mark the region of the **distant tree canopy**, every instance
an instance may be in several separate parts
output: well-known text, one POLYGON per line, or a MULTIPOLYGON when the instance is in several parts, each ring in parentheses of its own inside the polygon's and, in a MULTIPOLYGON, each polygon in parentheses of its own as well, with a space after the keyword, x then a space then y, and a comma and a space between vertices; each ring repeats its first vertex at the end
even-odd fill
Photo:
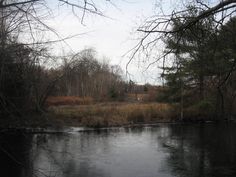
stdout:
POLYGON ((92 97, 98 100, 103 100, 111 98, 118 98, 122 99, 122 95, 124 94, 125 88, 125 82, 122 77, 122 71, 120 67, 116 65, 112 66, 105 62, 99 62, 94 49, 85 49, 73 56, 71 59, 65 58, 63 65, 54 72, 59 72, 64 73, 63 78, 58 82, 56 86, 56 90, 54 94, 59 95, 75 96, 86 97, 92 97))

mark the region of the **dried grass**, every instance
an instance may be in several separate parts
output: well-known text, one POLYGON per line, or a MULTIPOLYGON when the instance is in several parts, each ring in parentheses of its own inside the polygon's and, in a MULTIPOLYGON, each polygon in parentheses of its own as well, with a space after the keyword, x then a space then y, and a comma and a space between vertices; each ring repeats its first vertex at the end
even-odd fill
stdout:
POLYGON ((104 103, 100 104, 87 105, 75 106, 63 106, 51 107, 51 111, 59 117, 57 118, 70 119, 74 119, 80 122, 82 126, 97 127, 118 126, 130 124, 144 123, 165 122, 170 121, 174 114, 174 110, 171 106, 167 104, 151 103, 145 103, 147 104, 141 103, 104 103))
POLYGON ((47 99, 46 104, 49 106, 53 106, 70 105, 88 105, 93 103, 94 102, 93 98, 89 97, 85 97, 71 96, 52 96, 47 99))

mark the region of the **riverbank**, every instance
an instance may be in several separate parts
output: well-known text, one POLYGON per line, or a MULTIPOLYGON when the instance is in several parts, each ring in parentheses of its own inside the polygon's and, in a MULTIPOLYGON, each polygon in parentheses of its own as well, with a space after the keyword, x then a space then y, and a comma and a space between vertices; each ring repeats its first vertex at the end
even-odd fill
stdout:
POLYGON ((102 103, 90 105, 70 106, 58 106, 50 108, 50 112, 54 114, 57 119, 69 124, 79 123, 80 125, 88 127, 101 127, 120 126, 132 124, 148 123, 165 122, 171 122, 174 116, 174 112, 173 107, 167 104, 155 103, 119 103, 115 102, 113 103, 102 103))
POLYGON ((98 128, 105 127, 132 126, 143 124, 152 124, 164 122, 193 122, 206 121, 211 120, 205 115, 198 115, 199 111, 198 112, 195 110, 190 112, 185 111, 187 117, 180 121, 180 114, 178 110, 178 106, 164 103, 141 103, 119 102, 106 102, 104 103, 97 103, 86 105, 78 105, 56 106, 50 106, 47 112, 40 115, 36 114, 32 114, 26 115, 22 117, 10 117, 5 119, 3 118, 0 119, 0 128, 22 128, 20 127, 32 128, 43 127, 41 128, 60 127, 79 127, 77 126, 98 128))
POLYGON ((40 115, 31 113, 22 117, 9 117, 0 119, 0 129, 5 128, 38 127, 68 127, 72 126, 95 127, 103 127, 120 126, 136 124, 152 123, 163 122, 173 122, 174 112, 173 107, 167 104, 153 103, 137 103, 115 102, 108 102, 106 103, 100 103, 85 105, 53 106, 49 107, 47 112, 40 115))

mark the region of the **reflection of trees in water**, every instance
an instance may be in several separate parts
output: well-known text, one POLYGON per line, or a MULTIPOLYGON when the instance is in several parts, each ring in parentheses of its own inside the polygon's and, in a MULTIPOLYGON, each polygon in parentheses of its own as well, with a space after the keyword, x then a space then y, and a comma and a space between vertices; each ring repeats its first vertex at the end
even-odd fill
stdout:
MULTIPOLYGON (((65 134, 55 134, 51 135, 47 134, 40 134, 36 135, 19 133, 10 134, 12 133, 6 133, 4 136, 3 133, 0 137, 0 162, 1 176, 12 177, 63 177, 72 177, 80 175, 85 177, 88 176, 110 176, 108 175, 104 175, 103 171, 102 171, 94 166, 91 166, 91 159, 88 153, 92 150, 84 150, 89 147, 92 148, 94 143, 95 143, 100 140, 96 138, 96 141, 94 141, 92 134, 81 134, 81 136, 76 135, 76 136, 65 134), (83 152, 88 152, 87 154, 83 152)), ((109 147, 105 140, 106 134, 103 132, 102 136, 98 136, 103 140, 104 149, 105 151, 109 147)))
MULTIPOLYGON (((129 144, 135 143, 142 144, 138 141, 145 141, 142 143, 148 143, 146 147, 151 148, 156 147, 164 154, 163 158, 164 170, 170 170, 173 176, 177 176, 185 177, 189 176, 198 177, 227 177, 236 176, 236 132, 235 125, 229 125, 219 126, 208 124, 210 125, 173 125, 161 126, 158 128, 131 128, 118 129, 111 131, 104 130, 96 132, 84 132, 72 134, 55 134, 51 135, 47 134, 32 135, 28 134, 8 134, 0 136, 0 154, 1 176, 12 177, 31 177, 37 175, 37 177, 53 176, 60 177, 75 177, 79 176, 88 177, 92 176, 101 177, 109 176, 115 171, 109 171, 106 159, 113 160, 122 153, 122 149, 118 143, 126 143, 121 145, 130 148, 129 144), (11 157, 1 150, 3 149, 13 156, 11 157)), ((157 163, 156 159, 150 158, 149 162, 157 163)))
POLYGON ((169 154, 167 161, 167 165, 172 168, 172 173, 176 176, 186 177, 189 176, 198 177, 211 176, 218 177, 232 176, 236 176, 236 134, 235 125, 220 125, 222 126, 210 124, 208 125, 192 125, 186 126, 178 125, 170 126, 170 130, 167 136, 162 136, 158 138, 162 142, 162 146, 169 154))
MULTIPOLYGON (((43 137, 42 135, 38 135, 35 139, 35 142, 39 141, 39 145, 34 149, 34 168, 40 169, 44 171, 48 176, 65 177, 70 177, 81 176, 85 177, 89 176, 94 176, 98 177, 103 176, 108 176, 110 175, 105 175, 103 171, 95 166, 92 161, 94 157, 91 157, 91 152, 99 153, 100 149, 96 149, 96 143, 100 143, 103 145, 99 147, 101 147, 103 151, 108 151, 109 147, 108 141, 106 137, 107 136, 106 132, 96 132, 91 133, 87 132, 88 133, 82 133, 74 135, 73 134, 45 135, 48 137, 43 137), (97 136, 100 134, 101 133, 101 136, 97 136), (96 138, 93 136, 96 135, 96 138), (45 139, 46 141, 41 140, 45 139)), ((39 177, 44 176, 38 173, 39 177)))
POLYGON ((31 145, 32 137, 31 135, 25 136, 24 134, 18 133, 10 134, 12 133, 2 133, 0 137, 0 164, 1 174, 0 176, 13 177, 28 177, 33 176, 34 171, 32 167, 31 158, 31 145))
MULTIPOLYGON (((135 136, 139 137, 145 130, 141 128, 120 128, 122 129, 107 130, 103 130, 83 132, 73 134, 45 135, 39 135, 33 140, 39 143, 34 150, 34 168, 42 169, 44 172, 50 176, 65 177, 73 177, 77 176, 90 177, 104 177, 111 176, 110 171, 107 165, 107 159, 112 159, 112 157, 108 157, 110 153, 110 148, 115 148, 120 146, 116 142, 124 142, 124 139, 131 138, 131 139, 135 136), (118 141, 113 141, 115 139, 118 141)), ((44 175, 38 174, 40 177, 44 175)))

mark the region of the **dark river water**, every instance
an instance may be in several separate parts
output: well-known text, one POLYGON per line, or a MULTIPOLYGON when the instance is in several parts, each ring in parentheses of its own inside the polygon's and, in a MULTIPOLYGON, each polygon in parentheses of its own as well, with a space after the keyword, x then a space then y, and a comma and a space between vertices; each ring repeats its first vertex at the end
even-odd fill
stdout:
POLYGON ((3 177, 236 177, 236 124, 219 125, 213 124, 191 124, 187 125, 177 124, 161 124, 159 125, 150 127, 128 128, 120 128, 95 131, 76 131, 76 129, 62 133, 53 133, 49 134, 35 133, 0 133, 0 176, 3 177))

